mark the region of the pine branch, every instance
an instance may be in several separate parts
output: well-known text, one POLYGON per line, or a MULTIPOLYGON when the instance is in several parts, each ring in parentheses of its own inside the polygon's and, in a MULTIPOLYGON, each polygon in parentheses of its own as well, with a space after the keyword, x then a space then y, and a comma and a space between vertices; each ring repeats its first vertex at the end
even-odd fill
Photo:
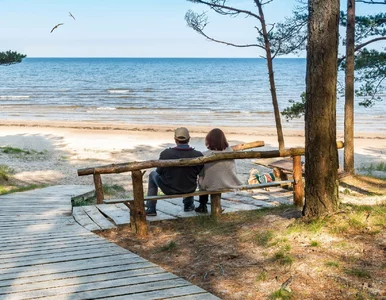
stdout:
MULTIPOLYGON (((250 11, 246 10, 240 9, 222 4, 219 4, 217 1, 213 0, 209 2, 208 1, 198 0, 188 0, 188 1, 193 3, 204 4, 210 7, 210 8, 223 15, 231 15, 246 14, 247 16, 251 16, 259 20, 260 20, 260 16, 257 15, 250 11), (223 10, 228 10, 226 11, 223 10)), ((225 3, 225 1, 222 2, 225 3)))
MULTIPOLYGON (((354 49, 354 53, 355 52, 359 50, 372 43, 383 40, 386 40, 386 37, 378 37, 356 46, 354 49)), ((338 65, 347 58, 346 57, 345 55, 338 59, 338 65)))
POLYGON ((386 0, 381 1, 383 0, 376 1, 374 0, 356 0, 356 2, 358 2, 368 4, 386 4, 386 0))

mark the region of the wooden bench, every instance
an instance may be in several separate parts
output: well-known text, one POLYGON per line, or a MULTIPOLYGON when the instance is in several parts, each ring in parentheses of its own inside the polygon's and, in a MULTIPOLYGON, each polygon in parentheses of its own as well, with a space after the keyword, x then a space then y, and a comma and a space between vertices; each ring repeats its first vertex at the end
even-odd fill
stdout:
MULTIPOLYGON (((132 230, 139 236, 144 237, 147 235, 147 226, 145 210, 145 200, 143 184, 143 174, 142 170, 159 167, 175 167, 201 165, 207 163, 224 160, 235 159, 258 159, 293 157, 293 197, 295 206, 303 207, 304 190, 302 176, 301 157, 305 152, 305 148, 292 148, 280 150, 262 151, 237 151, 239 150, 248 149, 264 145, 264 142, 255 142, 234 146, 234 152, 219 153, 215 153, 209 156, 185 159, 163 160, 155 160, 114 164, 91 168, 79 169, 78 176, 93 175, 95 187, 95 192, 98 204, 103 203, 104 198, 101 175, 127 172, 131 172, 132 176, 133 190, 133 199, 120 199, 119 202, 126 203, 130 210, 130 221, 132 230)), ((197 192, 192 194, 160 196, 155 196, 154 200, 160 200, 166 198, 170 198, 183 197, 189 195, 211 194, 212 215, 217 216, 221 214, 220 193, 231 190, 220 190, 222 191, 202 192, 197 192)), ((266 184, 262 184, 253 186, 243 186, 238 189, 250 189, 267 187, 287 183, 287 181, 280 181, 266 184)), ((337 149, 343 148, 343 142, 337 142, 337 149)), ((105 203, 118 203, 109 200, 105 203)))
MULTIPOLYGON (((237 191, 248 190, 266 188, 277 186, 287 186, 293 184, 293 180, 286 180, 284 181, 278 181, 261 184, 247 185, 243 185, 233 189, 224 189, 213 191, 197 191, 192 193, 182 194, 165 195, 153 196, 144 196, 144 201, 149 201, 170 199, 175 198, 183 198, 192 196, 209 195, 211 196, 211 215, 216 217, 220 214, 222 210, 221 205, 221 194, 229 192, 235 192, 237 191)), ((103 200, 103 203, 108 204, 112 204, 123 203, 131 209, 135 209, 135 197, 131 198, 123 199, 111 199, 103 200)))
MULTIPOLYGON (((265 167, 278 170, 280 174, 280 179, 283 180, 288 180, 288 175, 292 175, 294 171, 293 167, 294 165, 293 160, 290 158, 284 158, 286 159, 278 158, 272 158, 268 159, 254 160, 254 164, 260 165, 265 167)), ((305 170, 303 161, 302 163, 301 161, 301 166, 302 174, 304 175, 305 170)))

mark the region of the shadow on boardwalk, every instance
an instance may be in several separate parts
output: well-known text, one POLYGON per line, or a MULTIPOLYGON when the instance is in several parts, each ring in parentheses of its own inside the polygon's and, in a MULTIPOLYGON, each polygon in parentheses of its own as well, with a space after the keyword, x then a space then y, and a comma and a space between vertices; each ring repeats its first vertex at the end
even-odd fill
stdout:
POLYGON ((79 226, 72 217, 70 200, 71 196, 89 191, 91 187, 71 186, 54 186, 48 188, 3 196, 0 196, 0 232, 1 236, 0 259, 0 299, 104 299, 108 297, 115 299, 145 299, 179 297, 190 299, 218 299, 205 291, 149 262, 135 254, 105 240, 79 226))

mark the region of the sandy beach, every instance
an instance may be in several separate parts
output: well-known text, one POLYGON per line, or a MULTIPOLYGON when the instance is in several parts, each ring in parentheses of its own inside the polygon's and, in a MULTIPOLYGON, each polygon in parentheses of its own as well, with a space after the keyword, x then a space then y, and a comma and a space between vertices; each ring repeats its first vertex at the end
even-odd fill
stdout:
MULTIPOLYGON (((173 136, 174 126, 135 125, 131 126, 126 125, 112 126, 96 123, 56 122, 8 122, 2 122, 0 129, 0 147, 10 147, 31 150, 31 154, 11 154, 0 151, 0 165, 5 165, 15 170, 14 178, 18 181, 28 184, 34 183, 51 184, 92 184, 92 176, 78 177, 76 169, 101 165, 153 159, 157 159, 163 149, 174 145, 173 136)), ((356 169, 360 171, 364 167, 381 162, 386 162, 386 134, 378 132, 357 134, 355 140, 355 161, 356 169)), ((268 150, 277 149, 277 144, 275 128, 262 128, 258 130, 251 127, 222 127, 231 145, 260 140, 265 142, 265 146, 256 150, 268 150)), ((190 144, 198 150, 205 150, 204 139, 206 133, 213 127, 197 126, 189 126, 192 138, 190 144)), ((304 133, 298 130, 290 131, 284 131, 286 147, 299 147, 304 146, 304 133)), ((119 184, 127 189, 131 187, 129 174, 103 175, 103 182, 107 184, 119 184)), ((237 161, 238 174, 242 180, 246 180, 251 168, 256 167, 250 159, 237 161)), ((342 165, 343 150, 339 150, 340 164, 342 165)), ((340 132, 337 139, 344 140, 340 132)))

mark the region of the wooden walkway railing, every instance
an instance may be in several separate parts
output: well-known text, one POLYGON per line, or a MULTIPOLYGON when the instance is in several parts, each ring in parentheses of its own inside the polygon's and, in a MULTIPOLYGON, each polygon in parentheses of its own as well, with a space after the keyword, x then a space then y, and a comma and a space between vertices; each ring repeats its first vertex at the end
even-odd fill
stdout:
MULTIPOLYGON (((132 229, 139 235, 145 236, 147 233, 147 228, 144 201, 143 174, 142 170, 151 168, 162 167, 174 167, 200 165, 211 162, 232 159, 251 159, 268 158, 289 157, 293 157, 293 186, 294 204, 297 206, 303 206, 304 190, 302 175, 301 156, 305 154, 305 148, 288 148, 290 149, 265 151, 252 151, 216 153, 209 156, 187 159, 159 160, 154 160, 116 164, 80 169, 77 171, 79 176, 93 175, 96 193, 97 203, 102 203, 104 199, 101 176, 101 174, 109 174, 131 172, 132 176, 134 200, 132 205, 129 203, 125 203, 130 207, 131 225, 132 229)), ((239 150, 247 149, 264 146, 264 142, 255 142, 234 146, 234 149, 239 150)), ((337 149, 343 148, 344 144, 341 141, 337 142, 337 149)), ((222 211, 219 208, 215 211, 222 211)), ((210 192, 214 194, 217 192, 210 192)))

